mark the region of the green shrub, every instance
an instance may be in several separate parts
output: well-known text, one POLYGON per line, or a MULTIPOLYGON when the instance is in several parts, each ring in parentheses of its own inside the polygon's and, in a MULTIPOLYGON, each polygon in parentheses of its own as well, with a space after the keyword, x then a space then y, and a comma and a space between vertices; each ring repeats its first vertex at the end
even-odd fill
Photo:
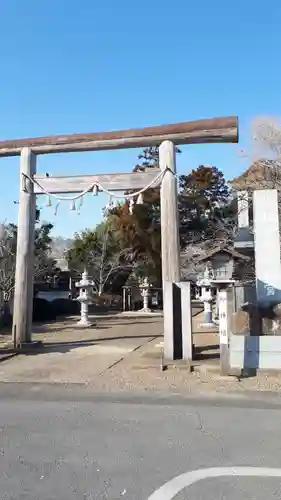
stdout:
POLYGON ((47 301, 47 300, 39 298, 34 298, 33 303, 33 321, 52 321, 56 319, 55 309, 54 308, 52 302, 47 301))
POLYGON ((52 306, 57 317, 60 316, 76 315, 80 314, 80 306, 79 302, 68 299, 60 298, 61 299, 56 299, 52 302, 52 306))

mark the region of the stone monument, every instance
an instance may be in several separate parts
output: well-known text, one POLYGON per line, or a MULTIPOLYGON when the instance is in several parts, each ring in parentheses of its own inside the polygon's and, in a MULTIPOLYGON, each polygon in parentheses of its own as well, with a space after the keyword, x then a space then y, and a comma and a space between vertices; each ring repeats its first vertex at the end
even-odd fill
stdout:
POLYGON ((262 190, 254 191, 253 195, 254 213, 255 260, 257 299, 258 303, 264 306, 275 305, 281 303, 281 274, 280 251, 279 211, 278 210, 278 192, 274 189, 266 189, 262 190))

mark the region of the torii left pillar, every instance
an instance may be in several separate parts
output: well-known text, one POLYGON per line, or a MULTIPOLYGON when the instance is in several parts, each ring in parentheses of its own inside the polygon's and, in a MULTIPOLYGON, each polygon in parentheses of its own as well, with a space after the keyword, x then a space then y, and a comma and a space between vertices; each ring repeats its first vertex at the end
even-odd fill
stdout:
POLYGON ((21 152, 20 165, 20 192, 18 222, 16 264, 14 301, 13 320, 13 343, 15 347, 21 347, 23 344, 31 342, 33 306, 33 287, 34 265, 34 244, 36 213, 36 196, 34 193, 33 183, 24 175, 31 177, 36 174, 36 157, 32 152, 30 148, 23 148, 21 152))
POLYGON ((162 181, 160 193, 161 205, 161 239, 162 261, 163 300, 164 320, 164 357, 169 360, 182 359, 182 337, 180 325, 181 325, 181 312, 177 311, 175 307, 180 301, 174 292, 178 288, 173 285, 180 282, 180 250, 179 227, 178 201, 176 171, 176 154, 175 145, 170 141, 163 141, 159 148, 159 162, 161 170, 165 173, 162 181))

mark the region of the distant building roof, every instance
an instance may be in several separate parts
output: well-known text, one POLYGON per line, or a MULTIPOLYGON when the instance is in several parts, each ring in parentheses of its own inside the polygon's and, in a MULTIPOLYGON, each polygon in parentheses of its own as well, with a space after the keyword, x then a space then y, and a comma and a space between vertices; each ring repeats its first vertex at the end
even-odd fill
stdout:
POLYGON ((250 257, 243 254, 235 250, 235 249, 225 245, 218 245, 218 246, 209 251, 204 255, 197 258, 197 262, 203 262, 209 260, 215 255, 219 253, 226 253, 230 255, 233 259, 237 260, 250 261, 251 259, 250 257))
POLYGON ((281 189, 281 163, 273 160, 262 160, 254 162, 242 175, 237 177, 230 181, 230 185, 236 190, 271 189, 281 189))

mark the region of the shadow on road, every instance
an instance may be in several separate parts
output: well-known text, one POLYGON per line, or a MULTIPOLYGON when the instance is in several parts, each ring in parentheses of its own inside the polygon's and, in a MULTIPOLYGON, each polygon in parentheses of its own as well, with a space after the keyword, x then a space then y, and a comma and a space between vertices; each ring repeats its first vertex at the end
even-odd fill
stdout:
MULTIPOLYGON (((100 319, 93 320, 93 325, 87 330, 102 330, 109 329, 115 326, 126 326, 134 324, 141 324, 146 325, 155 323, 155 320, 145 321, 144 317, 140 322, 136 319, 132 318, 128 318, 126 322, 123 317, 119 322, 118 318, 110 319, 105 317, 100 319)), ((57 332, 68 330, 74 330, 77 328, 77 331, 79 331, 81 327, 77 327, 75 323, 68 324, 64 325, 56 321, 56 322, 45 324, 34 324, 34 333, 49 333, 59 331, 57 332)))

